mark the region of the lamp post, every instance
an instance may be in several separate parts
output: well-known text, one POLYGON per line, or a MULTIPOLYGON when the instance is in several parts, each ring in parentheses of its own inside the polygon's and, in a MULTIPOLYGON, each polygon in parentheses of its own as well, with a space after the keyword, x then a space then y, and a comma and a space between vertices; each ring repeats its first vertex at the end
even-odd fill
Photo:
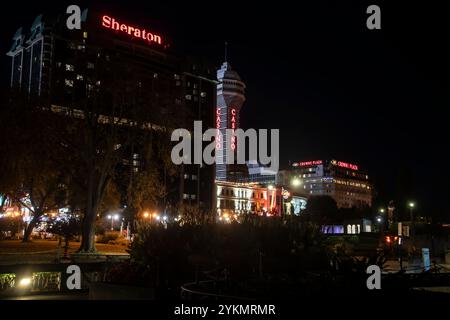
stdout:
POLYGON ((384 218, 385 210, 384 208, 380 208, 379 211, 379 218, 377 219, 380 224, 380 232, 382 237, 384 238, 384 231, 385 223, 386 219, 384 218))
POLYGON ((108 215, 107 218, 111 220, 111 231, 115 230, 114 229, 114 220, 118 220, 119 219, 119 215, 117 214, 113 215, 108 215))
POLYGON ((415 232, 415 221, 414 214, 413 210, 415 206, 415 204, 414 202, 410 202, 408 205, 410 210, 410 218, 411 224, 410 229, 410 235, 411 243, 414 251, 415 232))

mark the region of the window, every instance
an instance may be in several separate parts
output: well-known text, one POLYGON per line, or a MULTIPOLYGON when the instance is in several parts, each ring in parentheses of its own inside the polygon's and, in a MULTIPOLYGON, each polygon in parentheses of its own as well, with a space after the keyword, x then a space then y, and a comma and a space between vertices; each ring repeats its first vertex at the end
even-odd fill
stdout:
POLYGON ((66 71, 74 71, 74 66, 70 64, 66 64, 65 67, 66 71))
POLYGON ((206 97, 206 92, 201 92, 200 96, 201 94, 201 97, 206 97))
POLYGON ((69 87, 73 87, 73 80, 65 79, 65 85, 69 87))
POLYGON ((83 32, 83 37, 85 40, 88 36, 88 33, 86 32, 87 31, 83 32))
POLYGON ((197 175, 192 175, 192 180, 195 180, 193 181, 197 180, 197 175))
POLYGON ((180 80, 181 79, 180 75, 176 74, 174 74, 174 79, 176 80, 180 80))
POLYGON ((186 97, 186 100, 191 100, 192 98, 192 96, 190 95, 186 95, 185 99, 186 97))
POLYGON ((90 62, 87 63, 87 68, 90 69, 94 69, 94 63, 90 62))
POLYGON ((183 199, 188 199, 189 197, 189 195, 187 194, 183 194, 183 199))
POLYGON ((184 174, 184 179, 189 179, 189 175, 188 174, 184 174))
POLYGON ((351 234, 352 233, 351 226, 352 225, 347 225, 347 234, 351 234))
POLYGON ((191 197, 191 199, 195 200, 196 199, 196 195, 194 194, 192 194, 191 197))
POLYGON ((82 81, 83 80, 83 76, 79 74, 77 74, 76 79, 82 81))

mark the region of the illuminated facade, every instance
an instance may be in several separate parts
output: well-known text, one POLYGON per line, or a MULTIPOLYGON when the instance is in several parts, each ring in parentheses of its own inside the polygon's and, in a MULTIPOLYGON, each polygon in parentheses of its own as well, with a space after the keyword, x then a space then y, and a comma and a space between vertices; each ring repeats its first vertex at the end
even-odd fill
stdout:
POLYGON ((241 80, 237 72, 233 70, 228 62, 224 62, 219 70, 217 70, 217 103, 215 115, 216 128, 221 134, 216 136, 216 179, 220 181, 238 181, 246 169, 246 165, 238 165, 226 164, 227 154, 236 152, 236 136, 227 137, 226 129, 230 129, 234 130, 239 128, 239 116, 240 110, 245 100, 245 84, 241 80))
POLYGON ((216 181, 217 191, 217 214, 224 219, 228 216, 231 220, 245 214, 255 214, 263 216, 280 216, 281 214, 292 215, 300 215, 305 210, 307 201, 306 197, 299 196, 279 186, 267 185, 263 185, 256 183, 244 183, 226 182, 216 181))
MULTIPOLYGON (((41 97, 50 107, 52 111, 77 118, 78 114, 82 113, 80 105, 101 90, 106 115, 113 104, 107 99, 116 99, 126 106, 123 116, 128 123, 133 123, 133 117, 139 117, 140 121, 150 125, 145 129, 158 130, 166 125, 166 119, 171 119, 177 127, 192 128, 194 120, 201 120, 204 127, 215 128, 214 116, 216 104, 217 81, 214 68, 197 61, 180 56, 172 50, 168 37, 146 22, 133 22, 116 13, 105 12, 100 8, 93 6, 83 11, 81 30, 69 30, 66 25, 67 14, 63 13, 53 16, 39 15, 29 28, 19 28, 13 38, 13 44, 7 54, 11 59, 11 87, 16 88, 34 97, 41 97), (146 106, 148 112, 135 113, 133 105, 146 106)), ((214 166, 192 165, 183 165, 179 178, 170 188, 173 192, 167 196, 167 201, 173 204, 180 202, 192 205, 197 205, 206 211, 212 211, 214 204, 213 188, 215 177, 214 166)), ((123 166, 132 166, 131 174, 142 169, 144 165, 139 151, 144 146, 136 145, 129 158, 124 160, 123 166)))
POLYGON ((226 182, 216 181, 217 197, 217 212, 220 217, 236 217, 242 214, 254 214, 271 216, 280 214, 282 205, 280 189, 270 188, 254 183, 244 183, 226 182))
POLYGON ((345 162, 334 160, 313 160, 315 161, 296 162, 292 164, 290 169, 281 171, 277 175, 277 184, 288 185, 295 178, 302 181, 301 191, 305 196, 324 195, 328 195, 336 200, 338 207, 344 208, 372 206, 372 186, 369 180, 368 174, 359 168, 359 166, 345 162))

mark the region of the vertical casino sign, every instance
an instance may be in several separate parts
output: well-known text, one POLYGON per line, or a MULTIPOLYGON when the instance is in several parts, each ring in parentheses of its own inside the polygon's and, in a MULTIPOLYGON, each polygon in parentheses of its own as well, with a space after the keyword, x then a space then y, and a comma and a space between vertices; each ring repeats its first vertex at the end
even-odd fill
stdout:
POLYGON ((231 149, 234 150, 236 149, 236 138, 235 134, 236 124, 236 110, 235 108, 231 108, 230 112, 231 114, 231 128, 232 132, 231 137, 231 149))
POLYGON ((221 114, 220 109, 218 106, 216 109, 216 127, 217 131, 216 136, 216 150, 220 150, 221 148, 221 135, 220 131, 221 127, 221 114))

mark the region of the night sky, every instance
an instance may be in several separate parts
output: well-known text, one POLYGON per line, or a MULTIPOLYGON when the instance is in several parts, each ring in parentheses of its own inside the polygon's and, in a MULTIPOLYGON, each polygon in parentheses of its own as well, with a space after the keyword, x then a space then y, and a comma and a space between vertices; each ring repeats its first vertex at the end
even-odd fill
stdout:
MULTIPOLYGON (((179 52, 199 56, 218 66, 223 62, 223 42, 229 41, 229 61, 247 85, 247 100, 241 112, 241 126, 245 128, 279 128, 281 136, 281 162, 285 167, 288 162, 332 158, 357 164, 368 170, 378 192, 377 206, 391 199, 416 200, 419 212, 449 219, 448 183, 450 179, 446 154, 450 134, 447 109, 450 105, 450 60, 448 14, 437 1, 414 4, 408 1, 391 1, 387 3, 379 1, 275 1, 271 2, 229 1, 141 1, 115 1, 129 20, 144 21, 172 39, 174 46, 179 52), (367 30, 366 25, 366 9, 371 3, 381 6, 382 30, 367 30)), ((9 49, 14 32, 19 26, 29 27, 37 15, 55 7, 50 1, 29 2, 16 1, 8 3, 9 10, 2 10, 0 50, 4 53, 9 49)), ((9 60, 3 55, 1 61, 2 84, 6 84, 9 74, 9 60)), ((83 2, 69 1, 83 7, 83 2)), ((404 207, 407 203, 401 202, 397 207, 404 207)))

